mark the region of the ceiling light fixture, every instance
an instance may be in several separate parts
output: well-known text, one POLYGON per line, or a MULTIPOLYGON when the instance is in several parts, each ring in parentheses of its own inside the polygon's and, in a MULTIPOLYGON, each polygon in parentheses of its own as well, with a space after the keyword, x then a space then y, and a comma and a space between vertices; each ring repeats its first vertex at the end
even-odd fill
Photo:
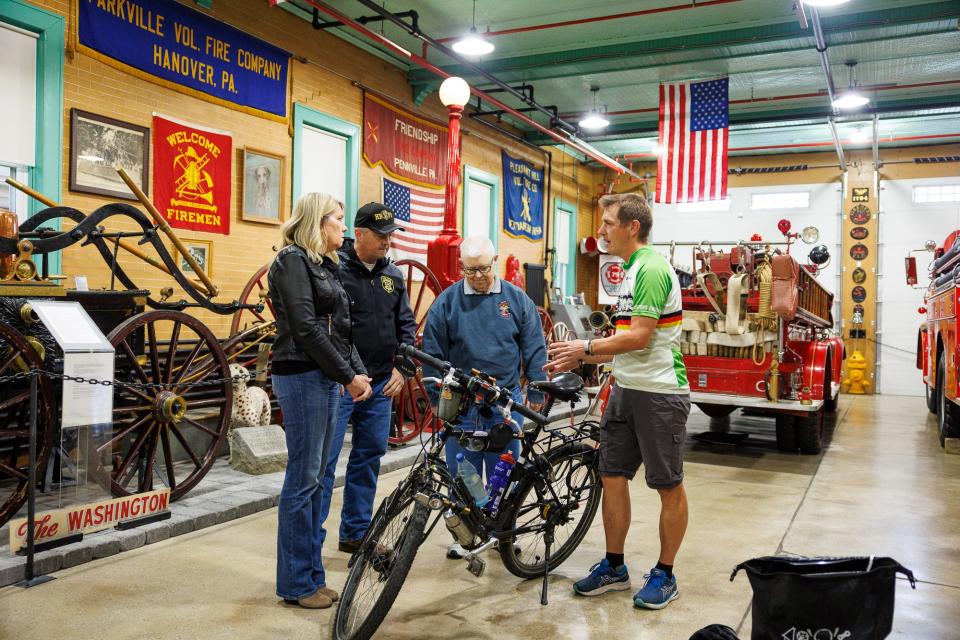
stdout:
POLYGON ((852 110, 863 106, 869 103, 869 98, 856 88, 855 68, 857 63, 849 60, 846 64, 849 70, 849 84, 847 89, 838 95, 832 102, 832 107, 842 110, 852 110))
POLYGON ((481 56, 492 52, 495 48, 492 42, 478 34, 476 27, 476 0, 473 1, 473 14, 472 25, 468 33, 452 45, 452 49, 456 52, 468 56, 481 56))
POLYGON ((804 5, 819 7, 829 7, 836 6, 847 3, 850 0, 803 0, 804 5))
POLYGON ((585 129, 590 129, 594 130, 606 128, 610 123, 601 113, 597 107, 597 93, 599 90, 599 86, 593 85, 590 89, 593 94, 593 109, 582 118, 579 122, 579 126, 585 129))

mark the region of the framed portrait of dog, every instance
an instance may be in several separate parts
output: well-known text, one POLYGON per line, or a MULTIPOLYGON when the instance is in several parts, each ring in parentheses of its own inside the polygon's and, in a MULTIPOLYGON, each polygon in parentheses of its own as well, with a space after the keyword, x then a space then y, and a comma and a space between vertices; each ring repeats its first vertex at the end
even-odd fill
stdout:
POLYGON ((243 152, 243 174, 241 220, 278 225, 285 220, 283 193, 285 160, 283 156, 246 147, 243 152))

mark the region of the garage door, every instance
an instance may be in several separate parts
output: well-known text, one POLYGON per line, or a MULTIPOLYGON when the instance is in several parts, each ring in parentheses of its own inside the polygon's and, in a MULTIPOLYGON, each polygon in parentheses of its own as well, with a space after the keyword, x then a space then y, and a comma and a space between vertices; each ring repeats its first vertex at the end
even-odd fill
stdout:
POLYGON ((924 389, 921 372, 915 366, 917 331, 924 318, 916 311, 923 303, 924 289, 928 283, 927 270, 933 254, 923 251, 911 254, 917 258, 918 288, 907 287, 905 280, 904 259, 913 250, 923 248, 925 241, 934 240, 940 246, 951 231, 960 227, 960 178, 881 181, 879 232, 880 250, 879 254, 880 274, 878 285, 878 387, 879 393, 899 395, 924 395, 924 389))

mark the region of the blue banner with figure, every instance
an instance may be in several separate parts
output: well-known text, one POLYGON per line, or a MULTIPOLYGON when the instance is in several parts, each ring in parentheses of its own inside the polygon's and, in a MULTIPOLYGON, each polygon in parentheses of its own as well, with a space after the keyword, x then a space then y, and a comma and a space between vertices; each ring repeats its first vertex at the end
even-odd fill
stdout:
POLYGON ((544 171, 523 160, 515 159, 502 150, 502 158, 504 189, 504 213, 503 230, 510 237, 539 241, 543 236, 543 195, 544 171))
POLYGON ((172 0, 79 0, 78 15, 79 51, 127 72, 168 87, 216 103, 284 122, 287 115, 287 82, 289 53, 204 14, 188 8, 172 0))

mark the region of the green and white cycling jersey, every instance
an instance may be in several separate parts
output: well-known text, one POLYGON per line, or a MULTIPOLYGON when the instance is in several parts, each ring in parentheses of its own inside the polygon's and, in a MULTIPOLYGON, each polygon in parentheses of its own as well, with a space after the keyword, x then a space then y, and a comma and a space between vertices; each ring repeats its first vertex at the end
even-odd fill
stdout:
POLYGON ((680 348, 682 317, 681 295, 679 281, 674 270, 664 257, 647 245, 637 250, 623 266, 625 273, 620 289, 616 310, 612 319, 617 333, 629 330, 632 317, 639 316, 655 318, 659 321, 645 349, 614 356, 613 371, 617 384, 625 388, 657 393, 690 393, 686 370, 680 348))

